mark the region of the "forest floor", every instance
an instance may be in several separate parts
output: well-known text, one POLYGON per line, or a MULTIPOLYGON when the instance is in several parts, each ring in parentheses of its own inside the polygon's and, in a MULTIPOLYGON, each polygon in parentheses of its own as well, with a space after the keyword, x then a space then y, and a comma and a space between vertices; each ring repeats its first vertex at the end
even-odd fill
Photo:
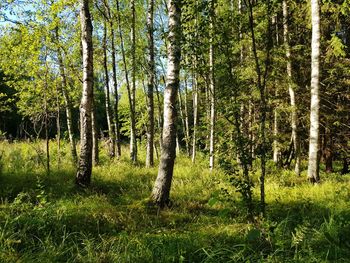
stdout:
MULTIPOLYGON (((143 163, 134 166, 130 164, 126 146, 121 160, 110 160, 106 155, 106 150, 101 148, 101 164, 94 168, 91 187, 83 190, 74 185, 75 170, 70 161, 68 145, 62 145, 61 162, 58 168, 57 151, 54 141, 52 144, 51 174, 46 174, 42 161, 44 157, 43 144, 11 143, 0 142, 0 262, 168 262, 350 262, 350 175, 341 176, 336 173, 329 174, 321 173, 322 183, 313 186, 307 182, 305 172, 298 178, 292 172, 279 170, 269 163, 266 187, 267 212, 264 220, 256 215, 254 223, 248 223, 246 210, 240 195, 230 183, 229 176, 218 170, 209 173, 206 160, 200 154, 195 165, 183 154, 177 157, 171 194, 173 206, 160 212, 149 204, 149 198, 158 168, 145 169, 143 163)), ((254 198, 256 204, 259 198, 257 172, 252 176, 256 182, 254 198)), ((144 160, 144 153, 141 149, 140 160, 144 160)))

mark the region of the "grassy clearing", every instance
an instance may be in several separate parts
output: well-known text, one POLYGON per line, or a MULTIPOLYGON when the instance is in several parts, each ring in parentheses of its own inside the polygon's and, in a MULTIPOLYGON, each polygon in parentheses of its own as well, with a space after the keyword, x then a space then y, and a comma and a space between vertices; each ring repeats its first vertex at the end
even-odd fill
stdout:
MULTIPOLYGON (((0 146, 1 157, 0 166, 0 262, 272 262, 350 262, 350 211, 349 207, 350 191, 350 176, 340 176, 336 174, 322 174, 323 183, 315 186, 309 185, 303 177, 297 178, 289 171, 279 171, 270 166, 267 181, 267 218, 263 220, 258 218, 255 224, 247 223, 245 210, 240 197, 230 185, 226 176, 218 170, 210 175, 204 158, 200 156, 195 166, 182 154, 177 158, 172 191, 173 206, 157 215, 156 209, 148 205, 148 200, 158 168, 146 169, 141 162, 137 167, 130 165, 125 147, 121 160, 109 160, 102 148, 101 165, 94 168, 92 186, 85 190, 77 189, 73 183, 75 170, 70 162, 68 146, 64 144, 61 163, 58 168, 55 146, 52 142, 52 173, 47 175, 40 160, 41 144, 31 145, 24 143, 7 144, 2 142, 0 146)), ((253 195, 258 199, 257 188, 253 195)))

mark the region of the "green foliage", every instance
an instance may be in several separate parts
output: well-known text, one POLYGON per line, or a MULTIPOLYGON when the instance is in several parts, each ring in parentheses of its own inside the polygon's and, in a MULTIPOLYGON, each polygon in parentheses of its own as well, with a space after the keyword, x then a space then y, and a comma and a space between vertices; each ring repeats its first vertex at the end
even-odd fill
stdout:
POLYGON ((329 47, 326 54, 327 58, 329 59, 333 57, 337 58, 340 57, 345 57, 346 55, 346 50, 345 52, 346 46, 342 43, 341 39, 334 34, 333 34, 331 39, 329 42, 329 47))

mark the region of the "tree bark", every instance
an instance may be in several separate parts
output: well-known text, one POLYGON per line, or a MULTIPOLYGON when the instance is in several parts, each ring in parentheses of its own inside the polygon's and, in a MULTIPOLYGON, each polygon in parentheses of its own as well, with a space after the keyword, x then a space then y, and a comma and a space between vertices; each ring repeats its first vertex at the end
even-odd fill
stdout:
POLYGON ((315 183, 320 180, 319 173, 319 109, 320 105, 319 90, 319 67, 320 45, 320 29, 319 4, 318 0, 311 0, 311 11, 312 25, 311 58, 311 95, 310 118, 310 128, 309 149, 308 172, 307 176, 311 183, 315 183))
POLYGON ((59 91, 57 85, 56 86, 56 94, 57 112, 56 125, 57 129, 57 133, 56 137, 57 141, 57 167, 59 170, 61 163, 61 130, 60 113, 60 106, 59 95, 59 91))
POLYGON ((121 155, 121 142, 120 135, 119 114, 119 104, 118 87, 117 83, 116 62, 116 56, 114 38, 114 31, 113 24, 114 23, 110 22, 111 32, 111 39, 112 59, 112 73, 114 92, 115 97, 114 112, 114 120, 116 139, 116 156, 118 159, 121 155))
POLYGON ((154 0, 149 0, 147 18, 148 48, 149 52, 148 57, 148 72, 147 95, 147 99, 148 97, 147 104, 148 117, 147 138, 147 142, 146 163, 146 167, 152 167, 154 164, 154 95, 153 97, 154 89, 155 70, 154 51, 154 45, 153 30, 154 32, 153 24, 154 4, 154 0))
POLYGON ((187 98, 188 94, 187 89, 187 79, 185 76, 184 94, 184 115, 185 119, 186 135, 185 133, 186 139, 185 137, 187 148, 187 155, 189 156, 191 155, 190 150, 190 133, 189 122, 189 118, 187 102, 187 98))
POLYGON ((325 164, 325 169, 327 173, 332 173, 333 171, 333 142, 332 133, 328 127, 325 127, 325 131, 323 137, 323 144, 322 151, 323 157, 325 164))
MULTIPOLYGON (((279 164, 280 154, 278 139, 279 130, 278 127, 278 114, 277 109, 274 109, 274 114, 273 131, 274 138, 273 143, 273 160, 276 165, 278 165, 279 164)), ((277 91, 276 92, 277 94, 277 91)))
POLYGON ((136 104, 135 106, 136 100, 136 57, 135 59, 136 53, 136 47, 135 26, 136 15, 135 10, 135 0, 131 0, 132 22, 132 29, 131 27, 132 43, 131 49, 132 57, 132 76, 131 97, 131 101, 130 101, 132 109, 133 114, 133 118, 131 118, 131 125, 130 136, 131 134, 130 143, 130 153, 132 162, 135 163, 137 160, 137 151, 136 130, 135 110, 136 104))
POLYGON ((76 184, 85 187, 89 185, 91 181, 92 163, 92 129, 91 116, 93 101, 93 61, 92 26, 88 0, 80 0, 80 11, 81 33, 81 39, 83 55, 83 89, 80 107, 80 113, 81 149, 78 168, 76 176, 76 184))
MULTIPOLYGON (((280 161, 280 150, 278 137, 279 135, 279 114, 277 105, 276 104, 273 111, 274 115, 273 126, 273 152, 273 160, 276 165, 279 165, 280 161)), ((279 44, 278 26, 277 15, 276 15, 272 17, 272 22, 275 26, 276 32, 276 46, 280 45, 279 44)), ((273 88, 275 88, 275 92, 276 102, 279 94, 276 81, 275 82, 276 86, 273 88)))
POLYGON ((96 166, 99 164, 99 154, 98 135, 98 130, 96 116, 94 101, 92 104, 91 118, 92 128, 92 136, 93 144, 92 155, 93 165, 96 166))
MULTIPOLYGON (((197 136, 198 116, 198 103, 199 95, 197 77, 197 52, 196 47, 194 53, 192 73, 193 101, 193 123, 192 144, 192 163, 196 162, 195 161, 196 156, 197 136)), ((198 37, 198 12, 196 12, 195 19, 195 39, 199 38, 198 37)), ((197 11, 197 0, 195 6, 197 11)))
POLYGON ((157 99, 158 111, 158 119, 159 137, 159 142, 160 150, 161 150, 163 142, 162 138, 163 130, 163 123, 164 123, 163 119, 162 104, 160 98, 159 90, 156 84, 155 86, 157 99))
POLYGON ((300 146, 298 132, 298 121, 296 101, 295 97, 296 95, 295 88, 294 90, 292 79, 292 72, 291 57, 289 41, 288 17, 288 9, 287 0, 283 0, 283 33, 285 49, 285 52, 287 64, 288 88, 290 97, 290 103, 292 108, 291 117, 292 136, 294 149, 295 153, 295 166, 294 170, 296 175, 300 176, 300 164, 301 160, 300 153, 300 146))
MULTIPOLYGON (((186 129, 185 118, 183 110, 182 99, 182 97, 181 92, 179 87, 178 92, 178 97, 180 117, 181 118, 183 134, 184 134, 186 148, 186 152, 188 152, 189 148, 189 146, 186 139, 187 130, 186 129)), ((179 143, 177 148, 180 149, 179 143)))
POLYGON ((215 89, 214 66, 214 50, 213 46, 214 30, 214 24, 213 26, 214 20, 214 2, 215 1, 211 0, 210 5, 210 15, 209 20, 210 20, 209 24, 210 36, 209 59, 209 81, 210 89, 209 87, 210 109, 210 135, 209 158, 209 167, 211 171, 214 167, 214 155, 215 147, 214 149, 215 141, 215 122, 216 116, 215 99, 215 89))
POLYGON ((160 164, 158 174, 152 193, 152 200, 161 208, 171 203, 169 198, 173 174, 173 169, 176 155, 175 151, 176 143, 176 97, 179 86, 179 75, 181 51, 181 27, 180 23, 181 15, 180 0, 168 0, 168 7, 169 13, 168 25, 169 31, 167 52, 168 60, 167 79, 166 88, 164 92, 164 116, 163 141, 160 164))
MULTIPOLYGON (((49 141, 48 120, 49 116, 48 111, 48 100, 47 96, 48 88, 48 74, 49 68, 48 70, 47 55, 47 50, 45 53, 45 64, 44 89, 43 95, 44 103, 44 121, 45 135, 46 155, 46 171, 49 176, 50 172, 50 154, 49 141)), ((40 133, 40 131, 38 134, 39 137, 40 133)))
POLYGON ((107 59, 107 25, 108 24, 104 23, 103 44, 103 65, 105 77, 105 103, 107 122, 108 126, 109 138, 108 142, 109 150, 109 155, 112 159, 115 155, 115 134, 113 122, 112 118, 110 101, 109 80, 108 68, 107 59))
MULTIPOLYGON (((198 115, 198 90, 196 76, 197 76, 196 73, 193 73, 192 79, 193 79, 192 85, 193 89, 193 124, 192 143, 192 161, 194 164, 196 156, 197 136, 198 115)), ((196 66, 195 65, 194 71, 196 70, 196 66)))

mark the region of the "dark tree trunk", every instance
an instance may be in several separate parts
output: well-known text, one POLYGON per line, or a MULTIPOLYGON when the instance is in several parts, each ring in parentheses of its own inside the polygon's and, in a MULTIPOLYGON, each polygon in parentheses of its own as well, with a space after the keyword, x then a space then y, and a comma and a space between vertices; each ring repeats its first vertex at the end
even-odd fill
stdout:
POLYGON ((149 54, 148 59, 148 69, 147 98, 148 123, 147 132, 147 144, 146 163, 146 167, 150 167, 154 165, 154 98, 153 94, 154 90, 155 68, 154 53, 153 22, 154 4, 154 0, 149 0, 147 19, 148 43, 149 54))
POLYGON ((60 107, 59 96, 59 92, 57 86, 56 87, 56 94, 57 112, 56 125, 57 129, 57 133, 56 137, 57 141, 57 166, 58 170, 60 168, 61 160, 61 131, 60 114, 60 107))
MULTIPOLYGON (((248 0, 249 18, 249 25, 251 33, 252 45, 252 49, 255 62, 255 66, 257 75, 257 87, 259 91, 260 95, 260 132, 259 136, 260 142, 260 146, 261 174, 259 179, 260 183, 260 199, 261 213, 264 217, 266 211, 265 206, 266 206, 265 199, 265 186, 266 164, 266 118, 267 112, 266 89, 266 84, 268 71, 270 64, 270 53, 272 44, 271 42, 272 38, 271 31, 271 22, 268 18, 267 25, 266 54, 264 65, 265 67, 263 72, 259 60, 256 40, 255 35, 253 9, 254 2, 252 0, 248 0)), ((267 14, 271 9, 271 4, 268 0, 267 5, 267 14)))
POLYGON ((332 173, 333 171, 333 149, 332 134, 329 128, 326 127, 325 130, 323 138, 323 159, 325 164, 325 168, 327 173, 332 173))
POLYGON ((342 175, 350 173, 349 172, 349 164, 347 158, 343 158, 343 167, 341 173, 342 175))
POLYGON ((136 111, 136 57, 136 38, 135 34, 136 28, 135 21, 136 19, 135 0, 131 0, 132 22, 131 34, 132 38, 132 44, 131 48, 132 58, 132 81, 130 99, 130 103, 132 108, 133 116, 131 119, 130 142, 130 154, 132 162, 135 163, 137 162, 137 150, 136 129, 136 115, 135 117, 136 111))

